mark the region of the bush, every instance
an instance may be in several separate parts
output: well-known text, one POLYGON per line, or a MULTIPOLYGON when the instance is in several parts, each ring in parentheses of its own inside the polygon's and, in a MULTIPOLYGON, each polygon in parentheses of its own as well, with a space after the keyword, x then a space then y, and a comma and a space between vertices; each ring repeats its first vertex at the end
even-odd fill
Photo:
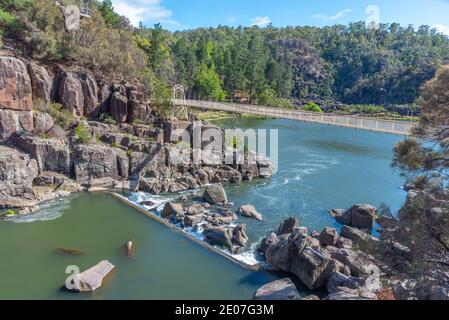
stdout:
POLYGON ((106 113, 102 113, 99 117, 100 122, 102 122, 106 124, 112 125, 116 125, 116 121, 114 119, 110 114, 106 113))
POLYGON ((40 111, 49 113, 52 116, 56 123, 58 123, 62 128, 67 129, 76 119, 76 117, 68 110, 64 108, 61 104, 55 103, 50 103, 45 109, 40 111))
POLYGON ((15 216, 17 214, 16 211, 15 211, 11 209, 10 209, 5 212, 5 216, 10 217, 15 216))
POLYGON ((276 93, 273 89, 269 88, 267 88, 260 93, 258 97, 258 103, 261 105, 276 107, 288 108, 292 108, 292 106, 288 100, 278 97, 276 93))
POLYGON ((305 111, 312 112, 323 113, 323 111, 320 106, 319 107, 316 103, 310 102, 305 105, 304 104, 303 110, 305 111))
POLYGON ((84 144, 90 142, 92 139, 92 137, 88 129, 83 123, 80 123, 75 127, 74 132, 76 137, 79 143, 84 144))

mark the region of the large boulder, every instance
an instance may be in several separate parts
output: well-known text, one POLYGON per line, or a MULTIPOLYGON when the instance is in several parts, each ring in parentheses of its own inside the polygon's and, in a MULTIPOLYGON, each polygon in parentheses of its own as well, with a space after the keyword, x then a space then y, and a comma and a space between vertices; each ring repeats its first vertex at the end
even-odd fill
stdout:
POLYGON ((108 177, 118 180, 125 179, 128 177, 128 171, 125 169, 130 167, 129 166, 127 155, 123 150, 103 145, 95 144, 91 144, 87 145, 76 145, 73 151, 73 156, 75 176, 77 181, 82 184, 90 183, 93 180, 108 177))
POLYGON ((31 111, 33 107, 31 82, 26 65, 19 59, 11 57, 0 57, 0 108, 3 108, 21 111, 31 111))
POLYGON ((4 109, 0 109, 0 140, 6 140, 10 138, 12 134, 23 131, 32 132, 34 128, 33 115, 33 111, 19 111, 4 109))
POLYGON ((28 66, 29 74, 31 79, 33 100, 40 99, 46 103, 48 103, 52 101, 54 93, 53 90, 53 85, 54 75, 52 74, 43 66, 38 65, 34 63, 29 63, 28 66))
POLYGON ((77 74, 69 72, 64 72, 61 77, 61 80, 59 86, 59 99, 62 105, 70 111, 78 116, 84 116, 84 102, 83 86, 81 81, 77 74))
POLYGON ((265 254, 266 250, 272 245, 279 240, 276 234, 274 233, 272 233, 267 236, 267 237, 263 239, 258 249, 260 252, 265 254))
POLYGON ((108 261, 104 260, 97 265, 81 273, 75 275, 75 276, 71 283, 66 284, 67 289, 72 291, 79 292, 92 292, 98 289, 102 286, 104 281, 108 275, 112 272, 115 266, 108 261))
POLYGON ((277 235, 291 234, 296 229, 300 227, 299 220, 296 218, 293 217, 286 219, 280 226, 278 230, 277 235))
POLYGON ((146 102, 135 100, 129 100, 128 103, 127 119, 130 123, 134 122, 138 122, 147 123, 151 118, 151 109, 146 102))
POLYGON ((258 220, 259 221, 263 221, 263 215, 258 212, 257 211, 255 207, 251 205, 244 205, 240 207, 238 211, 240 215, 258 220))
POLYGON ((187 132, 189 135, 189 137, 191 137, 192 127, 192 122, 184 121, 166 121, 168 122, 164 122, 164 141, 167 143, 174 143, 178 142, 181 137, 187 132))
POLYGON ((298 256, 294 256, 294 258, 292 261, 291 267, 289 271, 298 277, 301 281, 307 287, 311 290, 317 289, 323 286, 326 282, 329 276, 331 271, 329 267, 330 260, 326 257, 319 251, 311 248, 312 247, 306 247, 298 256))
POLYGON ((209 203, 213 205, 224 205, 228 203, 228 201, 226 193, 222 185, 213 185, 207 186, 203 195, 204 200, 209 203))
POLYGON ((294 283, 288 278, 278 280, 265 285, 256 291, 254 295, 253 300, 277 301, 294 300, 300 300, 301 298, 299 293, 294 283))
POLYGON ((373 226, 376 216, 376 211, 377 209, 373 206, 365 204, 361 205, 355 205, 349 209, 351 217, 351 226, 362 229, 372 230, 373 226))
POLYGON ((319 240, 322 245, 327 246, 335 246, 338 240, 338 233, 336 229, 334 228, 332 228, 326 227, 322 232, 319 237, 319 240))
POLYGON ((41 138, 28 133, 16 133, 11 138, 11 142, 17 147, 30 154, 37 161, 40 172, 45 171, 52 171, 70 176, 71 163, 70 152, 69 146, 63 140, 47 139, 41 138))
POLYGON ((245 224, 241 224, 241 225, 236 226, 233 231, 233 241, 237 246, 244 247, 247 245, 249 239, 247 235, 246 230, 247 226, 245 224))
POLYGON ((38 175, 38 166, 36 160, 32 159, 28 154, 22 153, 15 149, 0 145, 0 208, 10 208, 31 207, 35 205, 36 199, 32 187, 33 181, 38 175))
POLYGON ((51 115, 47 113, 35 112, 33 114, 34 127, 34 131, 33 132, 37 135, 45 135, 49 133, 51 129, 55 126, 55 123, 51 115))
POLYGON ((94 118, 99 115, 101 106, 98 100, 99 92, 98 86, 96 80, 92 75, 83 73, 78 75, 81 81, 82 90, 84 99, 84 103, 83 114, 88 117, 92 117, 94 118))
POLYGON ((181 204, 173 203, 166 203, 163 209, 161 214, 162 218, 168 218, 173 216, 174 217, 183 216, 184 214, 184 210, 181 204))
POLYGON ((380 240, 366 233, 359 229, 350 227, 348 226, 343 226, 342 230, 341 231, 341 237, 351 240, 353 243, 365 249, 375 249, 379 248, 382 244, 380 240))
POLYGON ((365 230, 371 232, 373 227, 374 222, 377 216, 377 209, 373 206, 366 204, 360 204, 352 206, 349 210, 336 209, 330 211, 331 215, 335 217, 336 221, 342 224, 365 230))
POLYGON ((128 101, 127 97, 119 93, 120 92, 116 92, 111 96, 110 105, 110 113, 114 119, 116 121, 119 123, 123 123, 127 121, 128 111, 128 101))
POLYGON ((221 227, 207 226, 204 232, 205 238, 206 236, 206 241, 213 245, 220 245, 226 248, 231 250, 233 245, 232 242, 232 232, 230 228, 225 227, 221 227))

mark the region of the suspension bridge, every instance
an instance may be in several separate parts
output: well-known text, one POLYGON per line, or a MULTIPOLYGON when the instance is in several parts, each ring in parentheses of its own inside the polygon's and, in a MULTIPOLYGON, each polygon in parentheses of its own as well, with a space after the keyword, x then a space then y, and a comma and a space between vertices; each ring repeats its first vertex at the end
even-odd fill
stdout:
MULTIPOLYGON (((286 119, 323 124, 357 129, 401 135, 410 135, 415 124, 411 122, 392 120, 375 119, 364 117, 337 115, 322 113, 307 112, 302 110, 289 109, 274 107, 244 104, 219 102, 199 100, 185 99, 184 94, 180 97, 174 94, 172 100, 175 110, 182 110, 184 114, 187 107, 191 107, 206 110, 212 110, 238 114, 249 114, 274 118, 286 119)), ((177 91, 182 93, 182 89, 177 87, 177 91)))

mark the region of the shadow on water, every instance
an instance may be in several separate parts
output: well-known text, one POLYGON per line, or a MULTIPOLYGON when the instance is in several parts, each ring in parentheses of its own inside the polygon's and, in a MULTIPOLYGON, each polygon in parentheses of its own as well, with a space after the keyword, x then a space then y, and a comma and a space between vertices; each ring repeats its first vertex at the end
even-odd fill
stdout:
POLYGON ((304 140, 304 145, 328 151, 332 151, 348 153, 355 155, 368 156, 378 156, 378 151, 374 149, 367 146, 363 146, 359 144, 346 143, 333 140, 325 140, 327 141, 319 140, 304 140))

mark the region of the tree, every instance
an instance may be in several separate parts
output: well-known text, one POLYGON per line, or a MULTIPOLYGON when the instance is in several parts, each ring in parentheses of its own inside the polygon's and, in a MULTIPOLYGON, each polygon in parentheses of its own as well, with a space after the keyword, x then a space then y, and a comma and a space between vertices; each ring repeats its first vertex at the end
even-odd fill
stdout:
POLYGON ((100 11, 104 21, 107 25, 117 29, 121 27, 122 25, 122 20, 120 19, 120 15, 117 14, 114 10, 111 0, 103 0, 101 4, 99 6, 99 11, 100 11))
POLYGON ((222 88, 222 82, 215 71, 212 69, 208 68, 206 64, 201 64, 199 67, 198 72, 195 78, 195 86, 194 88, 201 98, 210 98, 221 101, 225 99, 226 95, 225 91, 222 88))
POLYGON ((449 66, 443 66, 437 73, 436 77, 424 85, 418 104, 422 107, 422 115, 418 124, 413 131, 413 135, 398 144, 395 149, 395 154, 394 165, 402 170, 404 174, 413 175, 423 175, 432 178, 447 180, 449 167, 449 66))

